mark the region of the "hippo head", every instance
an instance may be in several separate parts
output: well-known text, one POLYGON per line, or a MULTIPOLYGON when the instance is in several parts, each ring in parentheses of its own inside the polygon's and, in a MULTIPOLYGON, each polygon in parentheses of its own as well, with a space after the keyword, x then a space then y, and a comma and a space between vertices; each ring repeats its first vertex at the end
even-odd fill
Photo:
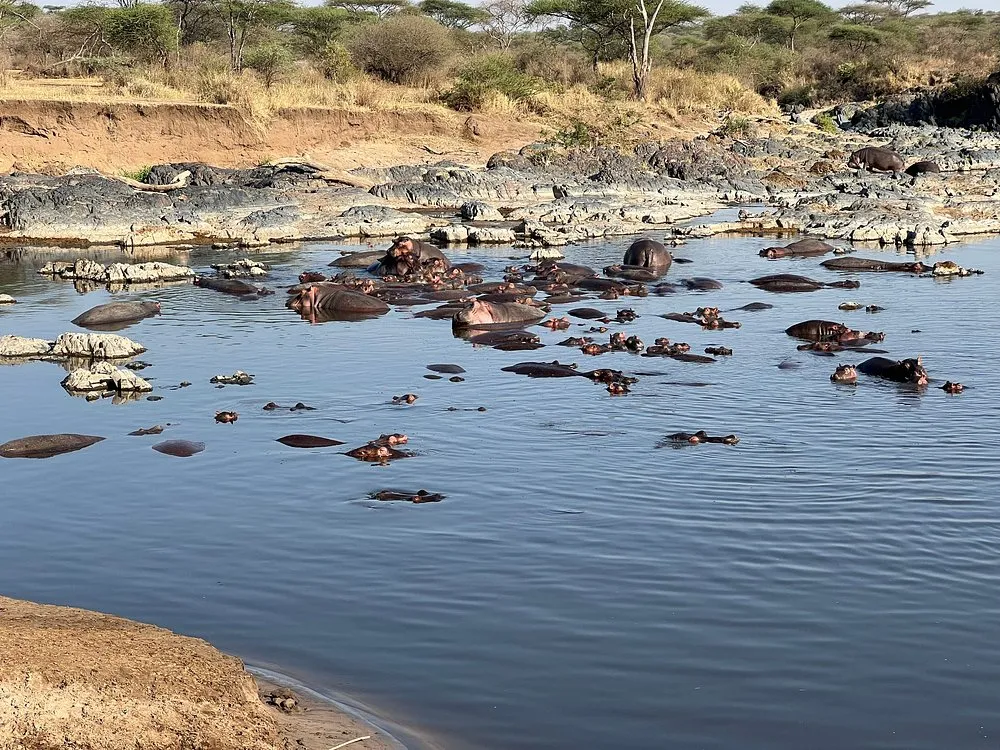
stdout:
POLYGON ((831 381, 838 383, 853 384, 857 382, 857 373, 856 368, 852 365, 839 365, 830 377, 831 381))
POLYGON ((776 259, 782 257, 786 254, 784 248, 780 247, 770 247, 764 249, 759 252, 759 256, 769 259, 776 259))
POLYGON ((856 169, 861 167, 862 163, 860 157, 858 153, 855 153, 850 156, 848 163, 848 167, 856 169))
POLYGON ((391 257, 397 258, 414 253, 415 247, 413 239, 408 236, 405 235, 395 238, 388 252, 391 257))
POLYGON ((453 325, 458 326, 469 326, 478 324, 489 323, 492 319, 488 312, 488 308, 480 300, 473 300, 471 304, 460 310, 453 317, 453 325))
POLYGON ((903 360, 900 364, 904 371, 906 382, 911 382, 919 386, 924 386, 928 384, 928 376, 926 371, 922 364, 922 358, 918 356, 916 359, 909 359, 903 360))

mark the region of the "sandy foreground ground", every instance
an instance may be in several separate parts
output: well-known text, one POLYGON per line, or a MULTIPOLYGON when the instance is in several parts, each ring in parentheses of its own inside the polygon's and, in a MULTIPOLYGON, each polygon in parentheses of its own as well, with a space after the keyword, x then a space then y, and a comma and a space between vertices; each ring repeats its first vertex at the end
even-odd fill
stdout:
POLYGON ((182 636, 157 627, 91 611, 40 604, 0 597, 0 750, 97 750, 139 748, 150 750, 326 750, 341 746, 362 750, 386 750, 399 746, 386 736, 334 706, 254 679, 237 658, 225 655, 203 640, 182 636), (291 695, 294 704, 276 707, 291 695), (362 736, 368 739, 343 745, 362 736))

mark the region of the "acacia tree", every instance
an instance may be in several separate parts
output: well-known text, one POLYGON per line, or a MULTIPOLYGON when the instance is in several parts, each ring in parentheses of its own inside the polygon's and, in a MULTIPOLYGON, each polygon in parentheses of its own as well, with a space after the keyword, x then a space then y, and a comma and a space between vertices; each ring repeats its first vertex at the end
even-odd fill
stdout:
POLYGON ((788 19, 789 26, 788 35, 789 49, 794 53, 796 36, 803 25, 810 21, 817 21, 832 17, 834 14, 831 8, 818 0, 774 0, 765 8, 768 13, 788 19))
POLYGON ((885 32, 870 25, 849 23, 834 25, 830 30, 828 36, 831 40, 842 45, 856 57, 863 55, 870 47, 883 43, 885 36, 885 32))
POLYGON ((233 71, 241 71, 243 67, 243 59, 247 43, 265 29, 274 28, 289 18, 294 7, 291 0, 212 0, 226 24, 230 50, 230 66, 233 71))
POLYGON ((650 45, 652 37, 668 29, 691 23, 708 15, 707 10, 680 0, 535 0, 528 8, 530 15, 562 20, 574 28, 585 29, 596 40, 592 49, 595 70, 601 52, 616 41, 622 43, 632 67, 634 92, 637 99, 644 100, 648 94, 648 81, 651 68, 650 45))
POLYGON ((378 19, 382 20, 401 11, 411 7, 408 0, 326 0, 326 6, 336 8, 342 8, 354 14, 374 16, 378 19))
POLYGON ((494 0, 483 7, 487 16, 482 25, 487 36, 496 43, 501 50, 507 50, 511 45, 516 35, 526 30, 532 24, 532 17, 524 0, 494 0))
POLYGON ((466 30, 491 20, 492 16, 487 10, 454 0, 424 0, 416 7, 424 14, 430 17, 446 28, 466 30))

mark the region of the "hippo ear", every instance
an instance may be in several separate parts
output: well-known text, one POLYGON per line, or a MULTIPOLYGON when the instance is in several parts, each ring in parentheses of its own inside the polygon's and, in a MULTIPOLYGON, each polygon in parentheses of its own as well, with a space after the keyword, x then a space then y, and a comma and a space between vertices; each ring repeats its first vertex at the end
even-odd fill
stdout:
POLYGON ((922 366, 922 355, 918 355, 917 360, 917 364, 922 366))
POLYGON ((470 309, 474 310, 478 310, 482 307, 482 303, 479 299, 475 299, 472 301, 472 305, 470 309))

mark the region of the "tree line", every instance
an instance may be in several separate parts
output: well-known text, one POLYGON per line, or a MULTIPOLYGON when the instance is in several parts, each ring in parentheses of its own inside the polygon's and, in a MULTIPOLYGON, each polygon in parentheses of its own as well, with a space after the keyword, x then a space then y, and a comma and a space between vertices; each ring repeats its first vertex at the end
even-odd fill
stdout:
POLYGON ((746 4, 730 15, 714 16, 698 5, 680 0, 491 0, 480 6, 453 0, 329 0, 319 7, 303 6, 291 0, 164 0, 160 3, 120 0, 113 6, 89 4, 66 8, 0 0, 0 41, 11 64, 46 76, 100 71, 109 66, 135 64, 166 67, 181 64, 194 44, 220 51, 234 74, 251 67, 268 83, 296 65, 313 65, 334 79, 359 71, 398 84, 424 84, 444 72, 464 79, 471 89, 484 85, 525 93, 539 86, 581 83, 605 94, 647 100, 654 68, 665 66, 732 75, 762 95, 789 104, 878 97, 914 83, 914 70, 932 84, 939 78, 984 75, 997 67, 1000 54, 1000 13, 985 11, 930 13, 931 0, 871 0, 836 10, 818 0, 773 0, 765 5, 746 4), (630 72, 629 91, 612 92, 600 73, 604 63, 624 64, 630 72))

